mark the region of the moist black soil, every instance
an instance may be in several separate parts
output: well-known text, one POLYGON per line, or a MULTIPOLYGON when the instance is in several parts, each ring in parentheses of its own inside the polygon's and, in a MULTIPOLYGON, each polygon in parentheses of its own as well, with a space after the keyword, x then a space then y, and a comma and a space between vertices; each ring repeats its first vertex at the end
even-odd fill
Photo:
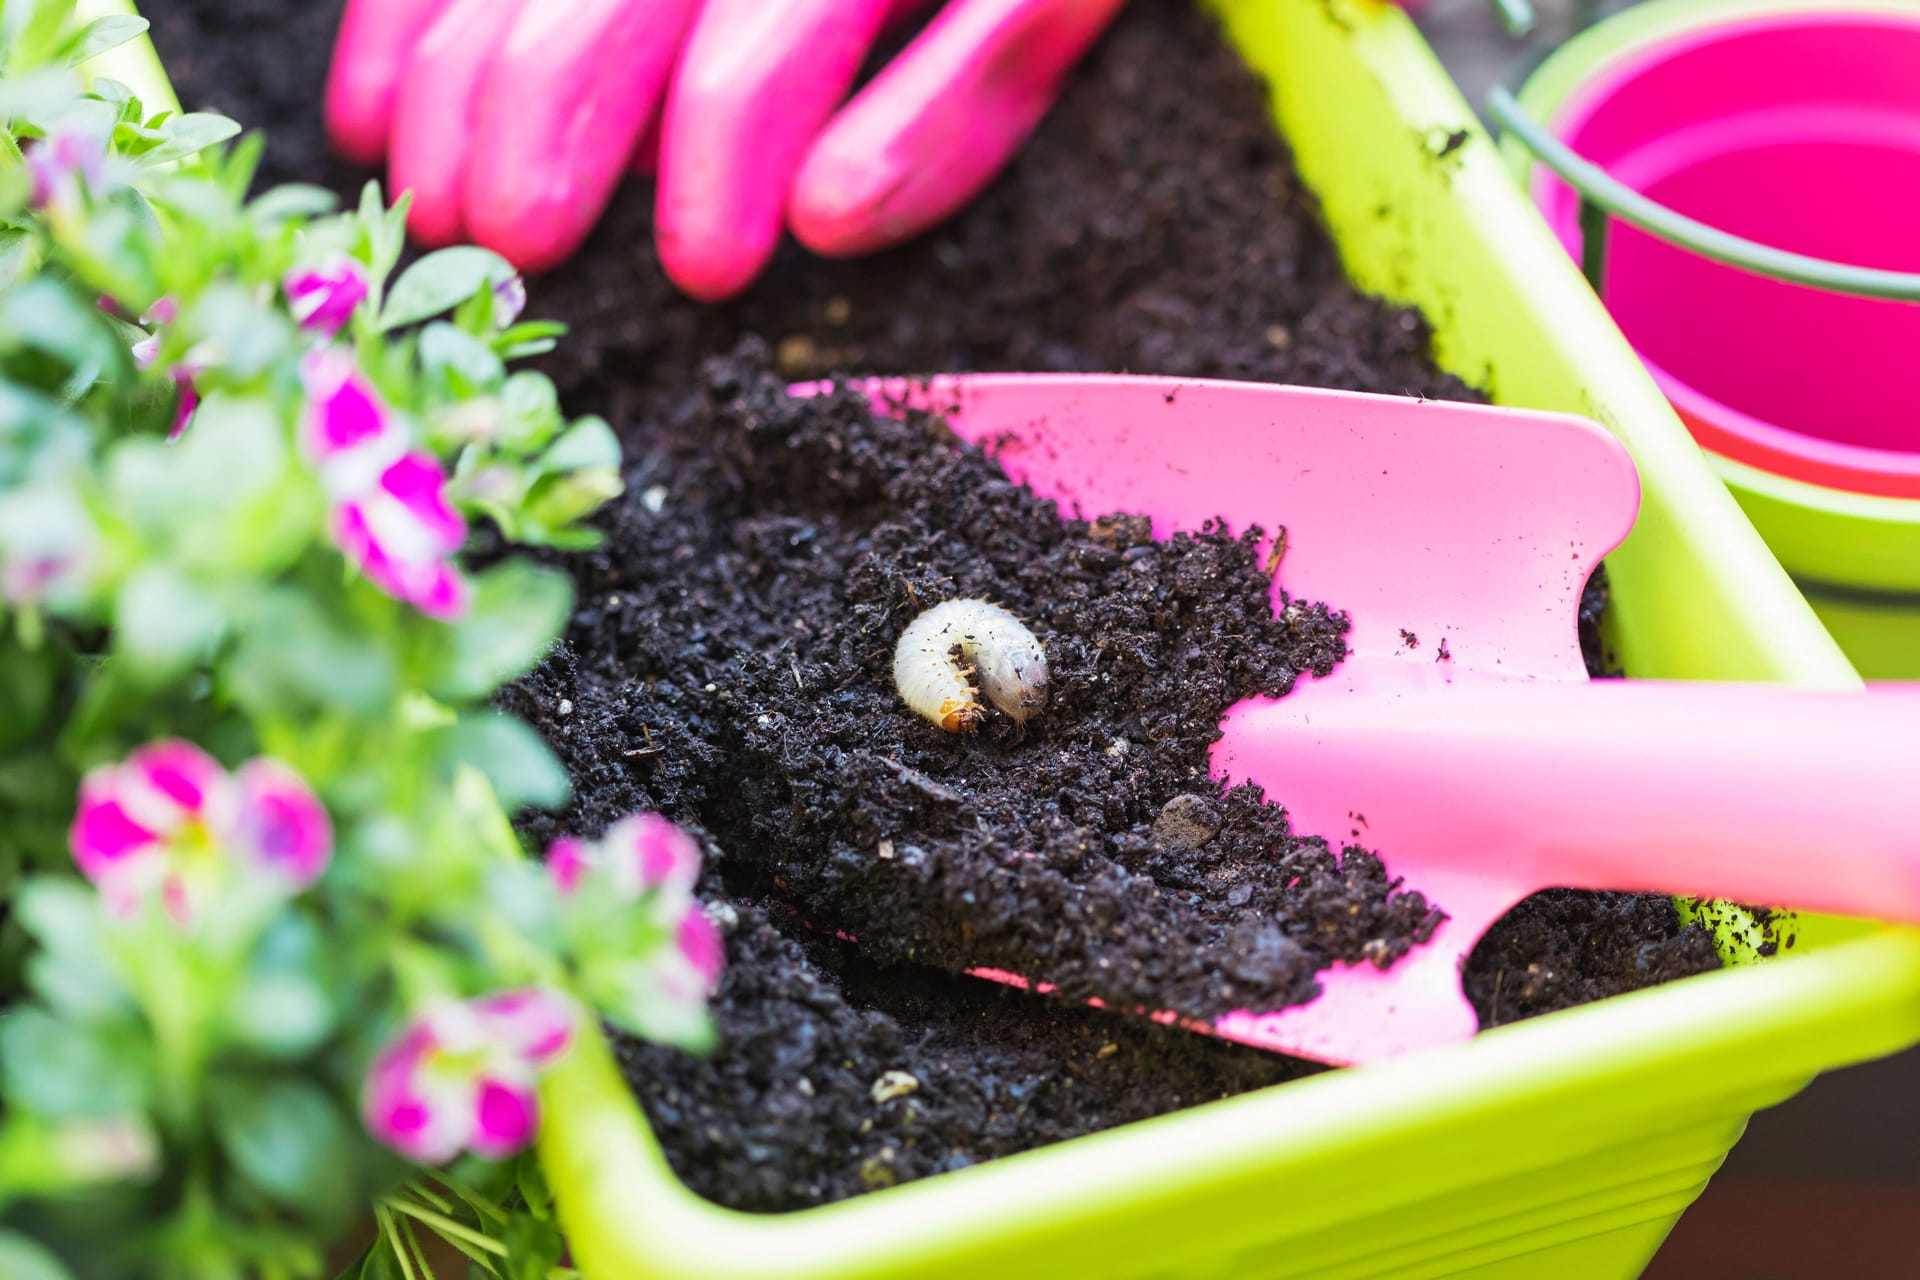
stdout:
MULTIPOLYGON (((678 1171, 701 1193, 741 1209, 778 1210, 815 1204, 1273 1083, 1312 1069, 1268 1054, 944 972, 983 962, 1040 974, 1079 994, 1200 1012, 1305 999, 1328 959, 1391 959, 1430 927, 1432 907, 1359 850, 1343 859, 1287 833, 1281 812, 1249 787, 1223 792, 1204 771, 1220 710, 1250 692, 1279 693, 1339 658, 1341 619, 1310 601, 1273 616, 1252 530, 1210 529, 1151 545, 1127 519, 1069 521, 924 421, 877 420, 845 397, 798 407, 777 393, 781 379, 842 371, 915 373, 967 369, 1116 370, 1261 379, 1458 399, 1473 393, 1432 368, 1422 319, 1354 292, 1266 116, 1263 93, 1203 17, 1177 0, 1136 0, 1017 164, 969 213, 921 242, 864 263, 818 263, 790 247, 748 297, 719 309, 688 305, 661 278, 651 247, 647 190, 629 190, 575 265, 534 285, 535 309, 575 326, 550 368, 574 412, 605 412, 630 445, 629 486, 603 551, 576 561, 582 606, 556 658, 504 699, 548 734, 577 779, 573 810, 529 830, 596 832, 619 813, 648 806, 704 829, 715 848, 705 887, 732 918, 714 1058, 624 1044, 629 1074, 678 1171), (997 716, 977 736, 948 736, 904 710, 890 688, 891 643, 919 607, 968 593, 999 599, 1033 622, 1054 667, 1051 704, 1024 732, 997 716)), ((147 0, 156 38, 189 107, 222 109, 270 135, 264 177, 355 188, 362 179, 325 155, 318 98, 338 2, 147 0)), ((1658 897, 1555 893, 1514 911, 1476 951, 1465 981, 1486 1026, 1713 967, 1711 942, 1658 897)))
POLYGON ((1390 962, 1428 935, 1439 917, 1419 893, 1403 891, 1367 852, 1336 859, 1320 841, 1294 841, 1280 810, 1249 784, 1222 790, 1205 767, 1225 707, 1246 696, 1283 696, 1303 673, 1326 675, 1343 654, 1345 619, 1312 602, 1286 601, 1276 614, 1258 531, 1213 527, 1152 542, 1144 519, 1069 519, 928 417, 878 417, 856 393, 799 401, 751 350, 709 363, 706 397, 632 476, 641 496, 613 517, 609 547, 580 563, 583 597, 564 654, 507 700, 561 742, 584 796, 569 820, 593 825, 643 803, 701 823, 725 851, 729 894, 790 904, 812 926, 852 933, 874 958, 959 970, 986 965, 1044 977, 1067 995, 1200 1016, 1297 1004, 1318 994, 1313 975, 1333 960, 1390 962), (995 713, 977 734, 949 734, 904 706, 892 679, 894 641, 921 610, 949 598, 994 598, 1027 620, 1046 645, 1052 676, 1045 712, 1023 725, 995 713))

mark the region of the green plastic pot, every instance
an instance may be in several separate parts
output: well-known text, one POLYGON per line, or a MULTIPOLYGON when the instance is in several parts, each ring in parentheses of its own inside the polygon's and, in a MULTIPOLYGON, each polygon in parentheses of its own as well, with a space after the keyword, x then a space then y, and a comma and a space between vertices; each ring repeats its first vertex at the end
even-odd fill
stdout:
MULTIPOLYGON (((778 1216, 741 1215, 701 1201, 674 1178, 602 1039, 590 1038, 548 1077, 542 1155, 579 1265, 595 1280, 658 1278, 830 1280, 1016 1275, 1059 1277, 1480 1277, 1491 1280, 1636 1276, 1739 1136, 1751 1111, 1787 1099, 1822 1070, 1894 1052, 1920 1038, 1920 932, 1807 919, 1791 958, 1742 966, 1491 1032, 1471 1042, 1376 1068, 1330 1073, 819 1209, 778 1216)), ((1574 268, 1518 192, 1467 107, 1404 15, 1372 0, 1221 0, 1216 5, 1248 61, 1275 80, 1274 111, 1359 283, 1427 311, 1442 364, 1509 403, 1585 413, 1613 427, 1637 455, 1646 499, 1638 529, 1610 561, 1615 589, 1611 642, 1637 675, 1787 680, 1845 688, 1858 678, 1713 475, 1574 268), (1462 128, 1469 141, 1440 157, 1444 138, 1462 128)), ((136 51, 112 69, 122 79, 158 75, 136 51)))
MULTIPOLYGON (((1920 677, 1920 498, 1883 496, 1831 487, 1731 458, 1709 449, 1709 462, 1856 667, 1870 678, 1920 677)), ((1916 14, 1914 0, 1654 0, 1614 15, 1564 44, 1534 70, 1517 96, 1527 115, 1551 128, 1596 81, 1659 45, 1710 28, 1775 15, 1830 12, 1916 14)), ((1533 155, 1515 139, 1505 143, 1506 160, 1523 183, 1531 185, 1539 174, 1533 155)))

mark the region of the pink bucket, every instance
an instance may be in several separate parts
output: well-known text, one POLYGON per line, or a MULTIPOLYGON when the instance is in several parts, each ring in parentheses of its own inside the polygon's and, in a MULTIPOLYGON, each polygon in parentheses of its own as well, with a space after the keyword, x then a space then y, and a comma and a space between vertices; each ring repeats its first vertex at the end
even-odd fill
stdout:
MULTIPOLYGON (((1631 189, 1709 226, 1771 247, 1862 267, 1920 273, 1920 15, 1914 13, 1821 11, 1756 14, 1671 37, 1613 62, 1569 96, 1550 127, 1570 148, 1631 189)), ((1615 220, 1607 243, 1604 301, 1703 448, 1760 470, 1832 489, 1892 497, 1920 497, 1920 305, 1848 296, 1773 280, 1714 262, 1615 220)), ((1570 253, 1580 256, 1579 196, 1544 167, 1536 170, 1534 197, 1570 253)))

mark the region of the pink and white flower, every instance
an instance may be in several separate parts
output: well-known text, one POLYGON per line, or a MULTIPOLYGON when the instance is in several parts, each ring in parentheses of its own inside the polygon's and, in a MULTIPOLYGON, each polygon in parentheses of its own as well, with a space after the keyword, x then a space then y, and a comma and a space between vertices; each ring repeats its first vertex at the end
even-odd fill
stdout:
POLYGON ((35 209, 67 208, 77 204, 83 189, 103 194, 107 186, 107 141, 102 135, 86 131, 70 129, 56 132, 26 147, 24 157, 31 184, 30 202, 35 209))
POLYGON ((511 327, 524 311, 528 300, 528 296, 524 278, 517 274, 513 274, 493 285, 493 316, 496 327, 504 330, 511 327))
POLYGON ((332 827, 326 810, 301 777, 285 765, 265 757, 253 759, 231 774, 197 746, 182 740, 164 740, 136 750, 124 762, 96 767, 84 776, 68 841, 80 870, 98 886, 110 910, 126 916, 156 898, 176 924, 187 929, 228 889, 239 885, 289 897, 311 885, 324 872, 332 853, 332 827))
POLYGON ((302 446, 319 471, 332 501, 329 532, 344 554, 379 589, 437 619, 450 620, 463 614, 469 599, 468 585, 452 561, 466 538, 466 523, 448 498, 446 473, 432 454, 410 449, 402 426, 346 352, 327 347, 308 354, 301 366, 308 407, 301 431, 302 446))
POLYGON ((336 252, 317 265, 297 269, 288 273, 283 282, 290 311, 302 328, 330 338, 349 322, 357 309, 369 297, 370 287, 368 271, 359 260, 336 252))
POLYGON ((724 967, 724 944, 717 928, 702 906, 696 901, 688 904, 675 928, 672 946, 664 949, 655 962, 654 969, 661 992, 673 1006, 691 1007, 703 1004, 717 990, 724 967))
POLYGON ((481 999, 438 1003, 411 1022, 378 1057, 369 1072, 363 1099, 363 1119, 371 1135, 400 1154, 422 1165, 442 1165, 464 1151, 497 1160, 521 1150, 534 1136, 539 1126, 538 1077, 572 1045, 578 1022, 577 1008, 566 996, 546 988, 530 988, 481 999))
MULTIPOLYGON (((168 440, 177 440, 187 428, 200 402, 195 380, 205 369, 204 364, 184 363, 171 366, 168 373, 175 385, 178 397, 174 420, 169 431, 168 440)), ((163 335, 157 330, 149 336, 133 346, 131 351, 138 367, 143 370, 151 369, 158 360, 163 343, 163 335)), ((178 307, 169 299, 161 299, 147 318, 149 322, 159 325, 172 322, 178 307)))
POLYGON ((658 891, 674 900, 675 906, 690 897, 700 871, 700 850, 691 836, 657 813, 640 813, 623 818, 611 826, 597 843, 569 836, 552 842, 547 855, 547 868, 557 888, 567 897, 577 893, 588 874, 597 875, 596 887, 604 887, 618 902, 633 902, 650 892, 658 891))
POLYGON ((427 616, 441 620, 454 620, 463 614, 469 601, 468 584, 451 561, 466 539, 466 523, 446 498, 446 477, 437 460, 422 452, 411 452, 389 465, 370 489, 337 502, 330 521, 331 534, 344 553, 382 592, 411 604, 427 616))
POLYGON ((80 606, 92 596, 98 576, 100 541, 93 520, 78 495, 65 486, 42 484, 0 495, 0 605, 40 605, 59 611, 80 606))
POLYGON ((406 450, 406 437, 403 428, 359 368, 351 352, 337 347, 320 347, 306 354, 299 369, 306 401, 299 442, 307 457, 321 468, 331 489, 349 491, 362 487, 387 464, 406 450))
POLYGON ((724 963, 724 946, 720 933, 693 892, 701 869, 698 845, 690 836, 657 814, 637 814, 616 822, 598 842, 566 836, 550 845, 545 864, 564 906, 581 969, 582 988, 611 1017, 636 1033, 665 1041, 694 1045, 712 1032, 705 1006, 719 985, 724 963))

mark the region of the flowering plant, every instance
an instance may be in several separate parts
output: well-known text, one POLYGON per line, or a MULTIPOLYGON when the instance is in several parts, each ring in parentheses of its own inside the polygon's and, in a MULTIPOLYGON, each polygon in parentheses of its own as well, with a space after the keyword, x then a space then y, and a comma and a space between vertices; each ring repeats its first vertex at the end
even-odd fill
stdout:
POLYGON ((699 849, 662 819, 636 816, 595 841, 560 840, 543 865, 525 857, 507 815, 565 801, 567 777, 541 738, 488 700, 542 657, 572 608, 565 575, 508 554, 514 544, 567 549, 593 544, 585 520, 620 489, 618 445, 604 421, 566 418, 546 377, 511 366, 552 347, 559 327, 521 320, 525 289, 503 259, 473 247, 432 253, 399 272, 405 213, 369 188, 357 211, 335 213, 327 193, 296 185, 247 199, 259 147, 222 118, 151 110, 126 86, 68 69, 144 28, 135 18, 77 22, 71 0, 4 0, 0 14, 0 411, 0 1254, 0 1276, 317 1276, 329 1245, 373 1204, 378 1236, 350 1275, 427 1275, 418 1231, 430 1227, 494 1276, 549 1276, 562 1254, 536 1168, 514 1160, 536 1131, 539 1077, 601 1016, 652 1038, 702 1046, 721 948, 693 893, 699 849))

